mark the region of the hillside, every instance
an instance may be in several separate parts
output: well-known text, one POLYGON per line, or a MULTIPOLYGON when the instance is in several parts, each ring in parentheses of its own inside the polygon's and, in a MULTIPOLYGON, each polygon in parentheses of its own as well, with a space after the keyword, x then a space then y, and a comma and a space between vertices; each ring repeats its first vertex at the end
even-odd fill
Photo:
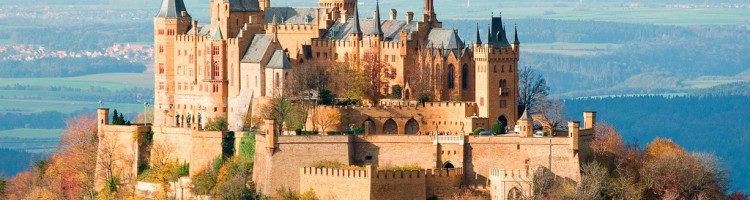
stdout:
POLYGON ((750 164, 750 151, 746 148, 750 141, 750 132, 745 125, 750 119, 750 96, 736 96, 674 97, 670 98, 654 96, 646 97, 630 97, 569 100, 565 101, 567 117, 573 119, 581 118, 577 115, 585 110, 594 110, 598 112, 598 120, 613 124, 622 134, 624 139, 642 146, 657 137, 671 138, 677 143, 692 151, 712 153, 720 157, 725 168, 730 169, 730 174, 732 181, 731 188, 741 190, 746 192, 750 191, 750 184, 748 168, 750 164))

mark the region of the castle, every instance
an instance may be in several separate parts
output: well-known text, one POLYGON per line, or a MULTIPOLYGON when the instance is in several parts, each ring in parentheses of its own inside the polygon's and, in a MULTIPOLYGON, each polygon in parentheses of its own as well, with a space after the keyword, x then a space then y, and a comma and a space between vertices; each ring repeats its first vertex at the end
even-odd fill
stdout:
POLYGON ((383 21, 378 1, 371 18, 361 18, 357 0, 319 0, 319 8, 271 7, 271 0, 210 0, 210 23, 201 24, 192 19, 182 0, 164 0, 154 19, 154 86, 155 94, 153 123, 128 126, 110 125, 108 109, 103 108, 98 111, 100 138, 112 138, 108 148, 117 148, 120 155, 131 159, 115 162, 121 177, 135 177, 139 165, 148 164, 146 145, 163 145, 172 148, 169 158, 190 163, 190 175, 204 170, 212 159, 223 154, 222 145, 228 142, 238 145, 247 115, 256 115, 259 107, 285 92, 292 72, 305 71, 311 65, 330 65, 334 63, 349 63, 351 67, 361 67, 364 58, 370 54, 387 66, 384 93, 398 92, 393 88, 401 87, 401 98, 367 106, 319 106, 313 109, 341 112, 341 124, 323 131, 334 131, 353 126, 364 129, 364 135, 329 135, 305 136, 283 135, 272 120, 267 120, 257 133, 253 179, 259 192, 272 195, 276 189, 287 188, 302 192, 313 188, 322 199, 423 199, 430 196, 448 197, 460 188, 473 187, 485 190, 495 199, 531 194, 530 178, 537 167, 545 167, 558 176, 572 180, 580 180, 580 165, 590 154, 588 147, 595 125, 595 113, 586 111, 582 128, 579 122, 569 122, 568 130, 553 137, 534 137, 534 121, 526 111, 520 117, 518 110, 518 63, 521 48, 516 30, 511 43, 501 17, 493 17, 485 35, 478 28, 472 42, 464 42, 455 29, 443 28, 435 12, 433 0, 425 0, 421 19, 416 19, 413 12, 406 12, 404 19, 399 19, 396 9, 391 9, 383 21), (497 121, 512 127, 518 127, 518 131, 498 136, 467 136, 475 129, 488 128, 497 121), (322 169, 310 168, 313 163, 323 160, 365 166, 363 170, 322 169), (395 166, 417 164, 424 170, 408 172, 378 170, 377 166, 395 166), (216 119, 227 119, 229 131, 205 131, 205 125, 216 119), (430 91, 430 102, 416 103, 416 90, 430 91), (139 135, 153 131, 152 144, 138 142, 139 135), (424 87, 417 87, 417 82, 426 83, 424 87))

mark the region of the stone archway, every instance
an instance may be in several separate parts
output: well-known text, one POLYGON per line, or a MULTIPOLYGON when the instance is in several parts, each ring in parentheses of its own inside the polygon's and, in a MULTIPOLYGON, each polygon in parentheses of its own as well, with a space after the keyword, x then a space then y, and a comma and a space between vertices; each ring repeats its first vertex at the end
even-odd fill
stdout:
POLYGON ((383 134, 398 134, 398 126, 394 119, 388 119, 383 125, 383 134))
POLYGON ((419 124, 414 118, 412 118, 408 120, 405 125, 405 129, 404 133, 407 135, 413 135, 418 133, 420 129, 419 124))
POLYGON ((502 123, 503 125, 508 126, 508 119, 503 115, 502 115, 498 117, 497 121, 502 123))
POLYGON ((362 124, 362 128, 365 132, 365 134, 376 134, 376 126, 373 120, 368 118, 362 124))
POLYGON ((508 191, 506 198, 508 200, 523 200, 525 199, 523 194, 521 190, 517 187, 514 187, 508 191))
POLYGON ((447 169, 451 169, 456 167, 452 164, 453 163, 448 162, 446 162, 443 166, 443 168, 447 169))

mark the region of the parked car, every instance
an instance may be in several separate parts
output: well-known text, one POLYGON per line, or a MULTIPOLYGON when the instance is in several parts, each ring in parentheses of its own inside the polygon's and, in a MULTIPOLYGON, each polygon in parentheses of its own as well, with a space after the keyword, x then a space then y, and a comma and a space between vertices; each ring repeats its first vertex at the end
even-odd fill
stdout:
POLYGON ((479 135, 482 136, 493 136, 494 134, 494 132, 490 131, 483 131, 479 132, 479 135))
POLYGON ((544 131, 540 130, 538 130, 534 132, 533 137, 544 137, 545 135, 544 131))

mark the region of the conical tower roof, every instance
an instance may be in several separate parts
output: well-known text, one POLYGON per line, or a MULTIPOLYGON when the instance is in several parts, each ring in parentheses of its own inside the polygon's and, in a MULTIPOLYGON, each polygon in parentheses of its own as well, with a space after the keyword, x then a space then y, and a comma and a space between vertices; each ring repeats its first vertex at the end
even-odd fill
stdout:
MULTIPOLYGON (((187 10, 183 1, 184 0, 163 0, 159 11, 155 16, 155 17, 162 18, 175 18, 182 17, 182 13, 183 11, 187 13, 187 10)), ((191 17, 188 13, 186 17, 191 17)))

